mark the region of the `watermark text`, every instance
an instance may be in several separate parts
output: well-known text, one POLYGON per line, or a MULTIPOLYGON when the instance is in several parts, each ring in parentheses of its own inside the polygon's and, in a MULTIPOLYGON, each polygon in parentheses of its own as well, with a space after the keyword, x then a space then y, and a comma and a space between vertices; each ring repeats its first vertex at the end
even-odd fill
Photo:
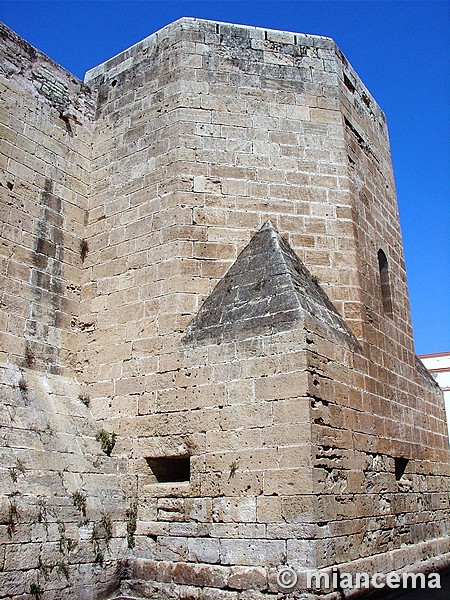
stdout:
POLYGON ((297 588, 300 579, 299 575, 302 575, 301 580, 305 583, 308 590, 317 590, 330 591, 364 589, 380 589, 384 588, 395 589, 441 589, 440 573, 405 573, 391 572, 386 574, 380 573, 350 573, 344 572, 336 567, 319 571, 307 571, 301 574, 288 566, 283 566, 277 572, 277 582, 280 590, 284 592, 292 591, 297 588))

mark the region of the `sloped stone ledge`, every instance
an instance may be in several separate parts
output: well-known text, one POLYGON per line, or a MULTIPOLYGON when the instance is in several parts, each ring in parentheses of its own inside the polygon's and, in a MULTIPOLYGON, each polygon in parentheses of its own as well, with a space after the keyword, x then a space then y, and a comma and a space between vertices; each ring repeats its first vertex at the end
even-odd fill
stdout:
MULTIPOLYGON (((157 561, 146 559, 133 559, 130 570, 131 579, 122 583, 123 594, 134 593, 141 594, 147 598, 164 599, 185 598, 185 592, 190 597, 206 600, 219 598, 225 600, 255 600, 262 598, 279 597, 280 590, 277 584, 277 568, 212 565, 182 562, 157 561)), ((450 539, 440 538, 350 562, 334 566, 339 572, 348 574, 365 573, 371 574, 380 573, 387 575, 393 573, 426 574, 441 573, 450 567, 450 539)), ((374 598, 381 597, 386 598, 386 588, 378 590, 364 588, 339 592, 323 587, 319 592, 306 588, 306 572, 299 572, 299 587, 288 596, 293 599, 312 600, 318 599, 323 600, 351 599, 366 597, 374 598)), ((404 590, 392 590, 392 598, 404 590)), ((331 573, 332 566, 321 571, 331 573)))

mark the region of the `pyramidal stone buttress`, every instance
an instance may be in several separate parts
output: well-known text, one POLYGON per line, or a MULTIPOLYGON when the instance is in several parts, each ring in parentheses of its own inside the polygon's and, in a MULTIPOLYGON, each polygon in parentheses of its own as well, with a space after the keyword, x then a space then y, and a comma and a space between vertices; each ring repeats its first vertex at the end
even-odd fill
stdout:
POLYGON ((357 342, 349 328, 340 316, 326 294, 286 241, 268 220, 246 246, 230 269, 219 282, 203 304, 187 329, 182 339, 187 343, 211 342, 215 343, 236 338, 247 337, 290 329, 307 317, 311 317, 343 336, 349 341, 357 342))

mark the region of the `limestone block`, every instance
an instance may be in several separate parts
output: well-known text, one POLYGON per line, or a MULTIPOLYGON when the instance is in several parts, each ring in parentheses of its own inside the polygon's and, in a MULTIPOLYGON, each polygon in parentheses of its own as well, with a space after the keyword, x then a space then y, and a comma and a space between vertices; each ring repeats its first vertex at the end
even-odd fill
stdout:
POLYGON ((211 499, 205 498, 195 498, 191 499, 186 499, 185 503, 185 507, 186 515, 187 519, 199 522, 209 522, 211 519, 212 502, 211 499))
MULTIPOLYGON (((273 416, 274 424, 302 423, 307 425, 310 421, 310 400, 307 398, 291 398, 283 399, 273 402, 273 416)), ((284 441, 288 446, 288 440, 284 441)), ((298 432, 300 433, 300 428, 298 428, 298 432)))
POLYGON ((292 496, 282 497, 282 512, 284 520, 289 523, 303 523, 314 522, 316 518, 316 513, 321 520, 322 516, 322 513, 319 514, 320 505, 317 500, 306 495, 300 495, 296 497, 292 496))
POLYGON ((257 499, 257 521, 261 523, 271 523, 279 521, 282 519, 282 505, 280 497, 267 496, 262 496, 257 499))
POLYGON ((263 476, 261 472, 255 471, 247 471, 241 472, 238 470, 233 477, 229 477, 229 472, 221 473, 204 474, 200 481, 202 496, 212 497, 220 495, 233 496, 242 496, 243 492, 256 496, 261 494, 263 489, 263 476))
POLYGON ((34 579, 34 573, 31 571, 9 571, 0 573, 0 588, 4 594, 13 597, 18 594, 25 594, 29 593, 30 586, 34 579))
POLYGON ((162 536, 158 538, 158 545, 156 549, 156 556, 158 560, 179 561, 187 560, 188 556, 188 539, 181 537, 172 537, 162 536))
POLYGON ((255 539, 263 539, 267 538, 266 531, 266 526, 262 524, 252 523, 240 523, 238 529, 238 535, 240 538, 255 539))
POLYGON ((4 566, 5 570, 9 571, 17 567, 17 565, 28 565, 32 568, 36 568, 38 564, 38 560, 40 548, 40 543, 29 543, 27 544, 9 544, 6 546, 5 561, 4 566))
POLYGON ((306 373, 293 373, 289 374, 276 375, 255 381, 255 390, 256 398, 260 400, 271 400, 296 397, 302 395, 306 391, 307 379, 306 373))
POLYGON ((235 498, 217 498, 212 500, 212 517, 214 521, 234 522, 243 523, 256 521, 256 499, 250 495, 246 497, 237 499, 235 498))
POLYGON ((286 551, 285 542, 274 540, 243 540, 221 539, 220 546, 221 560, 223 564, 257 566, 277 566, 283 563, 283 557, 286 551))
POLYGON ((200 595, 201 600, 238 600, 239 597, 238 592, 229 591, 225 591, 220 589, 214 588, 203 588, 201 592, 201 597, 200 595))
POLYGON ((312 483, 310 470, 306 468, 300 468, 296 469, 292 469, 268 470, 264 472, 264 480, 263 489, 265 495, 270 495, 276 492, 282 495, 291 495, 312 493, 312 483))
POLYGON ((204 563, 216 563, 220 562, 219 555, 219 540, 203 538, 188 539, 188 555, 190 561, 204 563))
POLYGON ((293 567, 298 569, 313 568, 317 566, 317 559, 316 555, 317 553, 315 540, 287 540, 287 563, 293 567))
POLYGON ((228 587, 241 590, 249 589, 254 590, 261 590, 266 588, 267 584, 267 578, 266 569, 254 567, 236 567, 231 568, 229 577, 228 578, 228 587))
POLYGON ((309 429, 298 424, 291 425, 287 424, 273 425, 273 426, 269 423, 261 432, 262 445, 273 446, 289 445, 293 446, 296 445, 301 446, 309 442, 310 438, 310 433, 309 429))
POLYGON ((319 535, 318 528, 314 523, 282 523, 274 523, 266 525, 266 537, 270 539, 308 539, 313 538, 319 535))

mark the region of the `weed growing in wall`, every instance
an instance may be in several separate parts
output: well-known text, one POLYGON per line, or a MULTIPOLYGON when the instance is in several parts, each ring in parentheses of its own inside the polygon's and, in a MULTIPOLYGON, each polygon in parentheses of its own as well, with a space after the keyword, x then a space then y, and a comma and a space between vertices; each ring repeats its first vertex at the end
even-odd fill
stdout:
POLYGON ((48 511, 46 501, 44 498, 39 498, 37 502, 38 511, 37 516, 37 522, 42 523, 43 523, 45 528, 48 534, 48 511))
POLYGON ((42 558, 43 557, 39 556, 37 569, 42 576, 43 576, 45 580, 49 579, 52 568, 52 566, 51 565, 47 565, 42 562, 42 558))
POLYGON ((55 433, 54 429, 51 427, 49 423, 48 424, 47 422, 46 427, 42 432, 48 435, 53 436, 55 433))
POLYGON ((50 567, 53 571, 54 568, 59 574, 64 576, 68 581, 70 572, 69 567, 69 561, 68 554, 77 547, 77 542, 74 540, 66 537, 66 526, 64 522, 58 520, 58 529, 60 537, 59 542, 59 549, 61 557, 59 561, 50 567))
POLYGON ((138 509, 136 500, 133 500, 130 505, 130 507, 126 510, 127 528, 127 542, 130 549, 134 548, 135 544, 135 533, 137 525, 137 515, 138 509))
POLYGON ((80 240, 79 249, 81 261, 84 262, 88 254, 89 250, 89 246, 87 240, 83 238, 83 239, 80 240))
POLYGON ((23 475, 25 474, 25 468, 23 463, 20 459, 16 459, 16 466, 10 467, 8 468, 10 476, 14 483, 17 483, 18 477, 19 472, 23 475))
POLYGON ((86 496, 79 490, 76 491, 72 493, 72 500, 73 504, 81 513, 84 519, 85 517, 86 519, 86 496))
POLYGON ((91 536, 91 542, 93 546, 94 554, 94 562, 103 566, 104 560, 104 551, 109 550, 109 544, 112 537, 112 522, 110 514, 106 512, 101 512, 101 518, 99 523, 94 523, 91 536))
POLYGON ((96 437, 96 441, 100 442, 101 448, 104 453, 108 456, 110 456, 114 448, 116 441, 116 437, 117 437, 115 433, 109 434, 106 430, 102 429, 101 431, 97 433, 96 437))
POLYGON ((90 405, 90 398, 88 395, 84 394, 80 394, 78 397, 79 400, 87 407, 91 406, 90 405))
POLYGON ((36 598, 37 599, 39 599, 44 590, 43 590, 39 584, 40 583, 37 583, 34 582, 30 584, 30 594, 36 598))
POLYGON ((61 554, 64 554, 65 550, 66 538, 65 536, 66 532, 66 527, 64 522, 60 521, 57 522, 58 527, 58 531, 60 536, 59 543, 59 549, 61 554))
POLYGON ((25 361, 26 366, 31 367, 34 365, 35 361, 35 356, 31 348, 28 343, 27 344, 26 342, 24 355, 25 361))
POLYGON ((64 575, 67 581, 69 578, 69 568, 68 564, 64 561, 60 561, 56 566, 58 573, 64 575))
POLYGON ((14 500, 12 500, 8 509, 7 530, 8 536, 11 538, 15 530, 18 521, 19 515, 16 503, 14 500))
POLYGON ((104 559, 104 555, 101 547, 100 540, 102 539, 99 533, 99 530, 96 524, 94 524, 91 536, 91 542, 93 546, 94 552, 94 562, 103 565, 104 559))
POLYGON ((17 476, 17 471, 15 467, 9 467, 9 473, 11 478, 14 483, 17 483, 18 475, 17 476))
POLYGON ((26 392, 28 389, 28 385, 23 375, 22 375, 18 382, 18 386, 20 391, 22 392, 26 392))
POLYGON ((100 524, 104 531, 104 536, 106 547, 109 548, 109 543, 112 538, 112 523, 110 514, 102 511, 101 516, 100 524))
POLYGON ((234 477, 238 468, 238 461, 234 460, 236 461, 232 461, 230 465, 230 470, 228 480, 229 481, 234 477))

